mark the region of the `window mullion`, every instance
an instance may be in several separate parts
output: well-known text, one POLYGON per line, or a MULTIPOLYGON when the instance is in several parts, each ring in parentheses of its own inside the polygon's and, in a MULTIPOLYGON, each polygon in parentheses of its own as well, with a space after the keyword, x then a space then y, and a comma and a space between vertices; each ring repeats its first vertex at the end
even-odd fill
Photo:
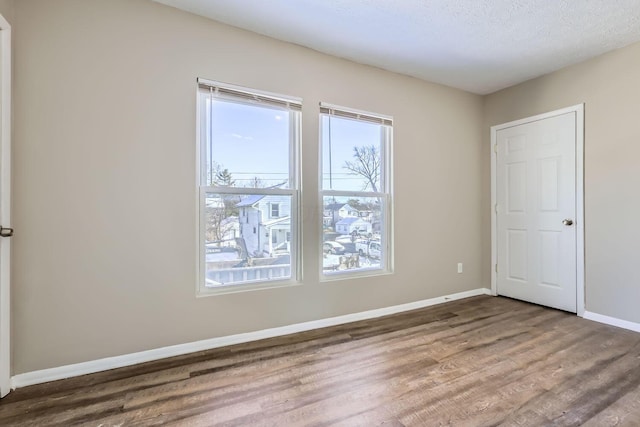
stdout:
POLYGON ((333 196, 338 197, 352 197, 356 198, 360 197, 373 198, 386 197, 387 193, 385 192, 377 192, 355 191, 329 190, 321 190, 321 193, 325 196, 329 197, 333 196))
POLYGON ((255 195, 292 195, 297 191, 294 189, 268 188, 237 187, 219 186, 201 186, 200 188, 204 189, 206 192, 210 193, 231 194, 246 195, 250 194, 255 195))

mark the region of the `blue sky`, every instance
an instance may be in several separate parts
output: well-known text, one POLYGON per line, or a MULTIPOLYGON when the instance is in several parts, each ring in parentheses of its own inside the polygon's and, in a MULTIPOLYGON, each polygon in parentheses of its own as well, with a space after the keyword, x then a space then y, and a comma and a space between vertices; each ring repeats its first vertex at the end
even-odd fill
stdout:
POLYGON ((360 191, 365 189, 366 180, 359 176, 351 173, 343 167, 346 161, 354 161, 353 155, 354 147, 375 145, 380 149, 381 137, 381 129, 379 125, 331 116, 323 116, 321 121, 322 131, 323 157, 323 189, 350 190, 360 191), (329 160, 331 156, 331 168, 329 160), (329 150, 329 141, 330 143, 331 150, 329 150))
MULTIPOLYGON (((213 133, 213 149, 206 152, 207 164, 210 160, 229 170, 238 187, 248 186, 255 176, 260 178, 266 186, 275 185, 286 181, 288 177, 289 141, 289 112, 273 108, 214 100, 212 113, 213 133)), ((332 188, 336 190, 363 190, 365 181, 360 177, 350 174, 343 167, 346 160, 353 160, 353 147, 375 144, 379 147, 381 138, 381 131, 378 125, 334 117, 323 116, 321 121, 323 140, 323 187, 329 190, 329 137, 329 121, 331 128, 332 188)), ((303 134, 302 151, 306 149, 303 134)), ((206 114, 211 113, 208 101, 206 114)))
POLYGON ((289 157, 289 112, 271 108, 262 108, 229 102, 214 101, 212 118, 213 128, 213 148, 211 154, 211 158, 224 169, 228 169, 239 187, 247 186, 256 175, 268 186, 277 184, 287 181, 289 173, 288 161, 289 157))

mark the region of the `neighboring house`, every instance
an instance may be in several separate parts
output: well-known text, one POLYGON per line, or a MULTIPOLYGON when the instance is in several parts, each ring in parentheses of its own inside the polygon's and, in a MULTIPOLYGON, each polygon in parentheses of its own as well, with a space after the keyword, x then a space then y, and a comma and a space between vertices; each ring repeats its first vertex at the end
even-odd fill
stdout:
POLYGON ((222 220, 220 225, 222 233, 222 241, 219 245, 228 247, 235 245, 235 238, 239 237, 240 233, 239 218, 236 216, 231 216, 222 220))
POLYGON ((370 222, 372 222, 374 217, 374 211, 370 210, 360 210, 358 214, 359 217, 364 220, 370 222))
POLYGON ((380 209, 374 210, 362 210, 358 213, 361 219, 371 223, 372 228, 373 232, 380 232, 382 223, 382 215, 380 209))
POLYGON ((335 224, 336 232, 346 235, 347 234, 351 234, 355 232, 360 233, 371 233, 372 229, 372 224, 360 218, 354 217, 350 217, 342 219, 335 224))
POLYGON ((333 203, 325 206, 323 214, 323 221, 324 225, 329 226, 334 226, 342 219, 351 217, 355 218, 359 217, 359 211, 348 204, 342 203, 333 203))
POLYGON ((244 198, 237 205, 239 212, 240 237, 244 238, 247 250, 250 255, 259 256, 266 254, 270 256, 274 254, 274 248, 291 241, 291 223, 290 219, 291 205, 290 197, 286 196, 264 195, 253 195, 244 198))

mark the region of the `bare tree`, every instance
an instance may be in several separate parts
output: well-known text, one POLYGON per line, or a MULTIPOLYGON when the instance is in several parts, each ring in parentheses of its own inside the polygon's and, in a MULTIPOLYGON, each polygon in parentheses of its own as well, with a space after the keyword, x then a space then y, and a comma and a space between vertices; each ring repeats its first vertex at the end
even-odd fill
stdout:
POLYGON ((374 192, 378 192, 377 184, 379 180, 381 171, 381 159, 379 149, 374 145, 369 146, 353 147, 354 152, 353 153, 354 161, 345 161, 344 168, 350 171, 350 174, 362 176, 365 180, 364 190, 370 187, 374 192))
POLYGON ((217 242, 221 243, 224 239, 229 239, 228 233, 234 228, 234 223, 237 223, 237 218, 229 214, 229 209, 222 207, 206 207, 206 240, 212 242, 217 242))
POLYGON ((259 177, 257 176, 253 176, 255 177, 251 178, 247 186, 247 187, 254 188, 265 188, 266 186, 265 182, 259 177))

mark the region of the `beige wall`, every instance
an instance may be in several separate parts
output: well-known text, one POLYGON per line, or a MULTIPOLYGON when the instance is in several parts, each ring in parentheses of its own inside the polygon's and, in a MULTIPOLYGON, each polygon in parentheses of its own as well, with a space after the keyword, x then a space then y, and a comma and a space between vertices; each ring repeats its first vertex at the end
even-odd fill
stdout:
POLYGON ((13 24, 13 22, 14 0, 0 0, 0 14, 10 23, 8 24, 13 24))
POLYGON ((640 323, 640 270, 636 267, 640 246, 640 198, 636 197, 640 186, 640 124, 637 105, 640 98, 640 43, 483 98, 452 89, 354 63, 209 21, 145 0, 0 0, 0 12, 14 27, 14 191, 13 318, 14 374, 204 339, 361 311, 490 286, 489 174, 489 126, 585 102, 586 306, 587 310, 640 323), (302 286, 202 298, 195 298, 195 78, 202 77, 303 98, 304 278, 302 286), (319 258, 317 185, 318 141, 317 103, 321 101, 392 115, 395 119, 395 275, 318 284, 319 258), (465 274, 456 274, 456 262, 465 262, 465 274))
MULTIPOLYGON (((483 134, 484 180, 483 194, 489 194, 490 172, 490 126, 585 102, 585 184, 586 310, 634 322, 640 322, 640 225, 640 97, 640 44, 635 44, 582 63, 485 97, 485 124, 483 134)), ((482 210, 485 214, 483 224, 483 283, 488 283, 490 274, 489 202, 486 198, 482 210)))
POLYGON ((14 227, 13 290, 14 374, 177 344, 383 307, 487 286, 481 279, 482 227, 482 169, 489 159, 482 149, 482 97, 354 63, 209 21, 145 0, 21 0, 14 5, 15 51, 14 227), (304 281, 302 286, 202 298, 195 298, 195 83, 197 76, 303 98, 304 281), (322 101, 390 115, 395 117, 395 275, 318 284, 319 260, 317 177, 318 151, 318 102, 322 101), (456 274, 456 262, 464 262, 465 273, 456 274))

